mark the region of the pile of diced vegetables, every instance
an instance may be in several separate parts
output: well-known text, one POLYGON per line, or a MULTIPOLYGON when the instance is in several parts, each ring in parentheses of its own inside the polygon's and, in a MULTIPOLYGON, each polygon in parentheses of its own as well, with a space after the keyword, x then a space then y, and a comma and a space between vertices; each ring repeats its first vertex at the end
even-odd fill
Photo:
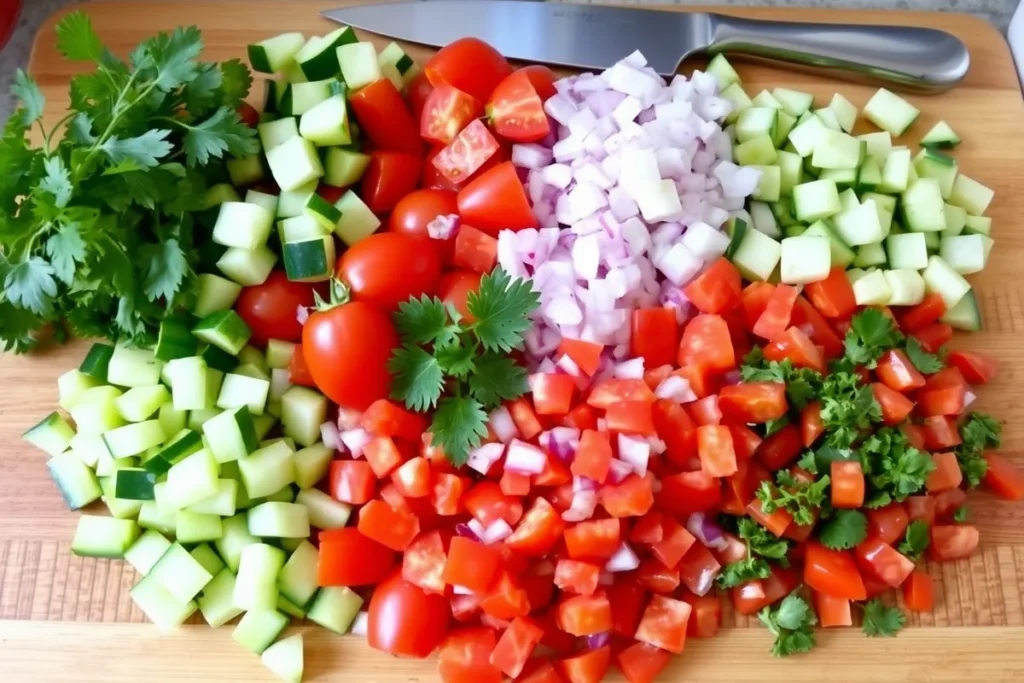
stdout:
POLYGON ((859 610, 868 635, 893 635, 906 621, 901 609, 877 598, 898 587, 906 610, 932 609, 932 581, 917 560, 966 558, 979 544, 979 529, 967 523, 966 490, 983 482, 1006 499, 1024 498, 1024 477, 997 454, 1000 423, 967 409, 997 366, 982 354, 944 351, 954 329, 980 330, 980 310, 965 275, 982 271, 991 251, 990 189, 963 174, 948 151, 961 142, 949 124, 939 123, 920 140, 920 152, 896 143, 918 118, 919 110, 887 90, 879 90, 859 112, 880 131, 853 135, 859 110, 838 93, 821 109, 810 94, 779 88, 749 97, 726 59, 667 85, 636 52, 606 71, 558 80, 544 67, 513 68, 480 41, 458 41, 420 68, 394 42, 379 53, 345 26, 322 38, 285 34, 248 47, 253 69, 274 74, 258 126, 261 152, 227 162, 232 184, 215 185, 206 196, 210 249, 191 310, 166 317, 153 349, 95 343, 80 367, 59 377, 60 408, 24 435, 51 456, 49 470, 71 510, 102 500, 111 515, 82 514, 71 549, 78 555, 127 559, 141 574, 130 597, 161 630, 174 629, 198 610, 213 628, 237 618, 232 637, 286 681, 303 677, 302 636, 280 638, 293 616, 342 634, 353 630, 387 653, 424 657, 438 649, 441 680, 597 683, 614 662, 631 683, 651 682, 691 637, 713 636, 720 626, 721 590, 740 614, 758 613, 782 656, 814 647, 814 626, 851 626, 859 610), (258 302, 286 290, 283 316, 271 320, 258 302), (402 205, 414 197, 434 202, 414 221, 402 205), (472 68, 449 68, 457 50, 472 68))

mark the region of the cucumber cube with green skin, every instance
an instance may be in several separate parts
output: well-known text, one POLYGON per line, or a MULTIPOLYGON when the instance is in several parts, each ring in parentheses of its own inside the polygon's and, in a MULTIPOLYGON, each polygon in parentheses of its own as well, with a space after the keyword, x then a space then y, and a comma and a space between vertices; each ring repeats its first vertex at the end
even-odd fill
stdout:
POLYGON ((964 295, 954 308, 948 309, 939 321, 945 323, 956 329, 970 331, 980 331, 983 327, 980 308, 973 290, 964 295))
POLYGON ((278 641, 264 650, 261 656, 261 661, 266 668, 287 683, 300 683, 304 672, 303 637, 300 633, 278 641))
POLYGON ((179 510, 195 504, 216 494, 218 489, 218 465, 209 450, 203 449, 188 456, 171 467, 168 472, 166 481, 168 502, 174 509, 179 510))
POLYGON ((23 439, 52 456, 57 456, 67 450, 76 434, 74 429, 71 425, 63 416, 56 412, 52 413, 27 431, 23 433, 23 439))
POLYGON ((59 398, 58 404, 66 410, 70 411, 84 392, 101 384, 99 380, 83 373, 78 369, 72 369, 59 376, 57 381, 59 398))
POLYGON ((198 607, 194 601, 183 602, 177 599, 160 584, 150 576, 144 576, 130 591, 131 598, 145 615, 154 623, 161 632, 168 633, 173 631, 190 617, 198 607))
POLYGON ((352 246, 376 231, 382 223, 353 190, 348 190, 335 205, 341 211, 342 216, 335 228, 335 234, 348 246, 352 246))
POLYGON ((304 213, 304 215, 287 218, 278 222, 277 227, 281 244, 323 237, 330 234, 334 227, 334 223, 327 229, 321 221, 308 214, 304 213))
POLYGON ((343 634, 347 632, 363 604, 363 599, 348 587, 329 586, 322 588, 316 595, 307 613, 307 619, 339 634, 343 634))
POLYGON ((115 406, 122 418, 129 422, 142 422, 155 415, 162 405, 170 401, 171 395, 163 384, 144 387, 135 387, 114 399, 115 406))
POLYGON ((733 84, 739 83, 741 79, 738 74, 725 56, 721 54, 717 54, 712 58, 707 67, 706 72, 715 77, 719 91, 733 84))
POLYGON ((274 369, 288 369, 296 347, 295 343, 276 339, 270 339, 267 344, 266 355, 266 362, 269 368, 274 369))
POLYGON ((223 520, 223 536, 214 542, 217 551, 224 560, 230 570, 234 572, 238 571, 242 553, 245 548, 260 541, 248 533, 247 515, 243 512, 223 520))
POLYGON ((362 42, 356 42, 340 46, 336 52, 344 81, 353 91, 382 78, 382 74, 377 57, 376 50, 372 43, 362 42))
POLYGON ((308 41, 296 55, 295 59, 307 78, 313 81, 332 78, 341 73, 337 57, 337 48, 343 45, 357 42, 357 37, 352 27, 344 26, 320 38, 316 42, 308 41))
POLYGON ((889 154, 892 149, 892 140, 891 136, 888 132, 883 131, 859 135, 857 138, 867 144, 867 155, 874 158, 880 165, 884 163, 889 154))
POLYGON ((318 576, 319 551, 307 540, 303 539, 292 553, 279 574, 277 580, 278 588, 282 596, 299 607, 307 606, 319 587, 318 576))
POLYGON ((920 142, 922 146, 937 148, 942 149, 955 147, 962 141, 949 124, 944 121, 938 121, 922 138, 920 142))
POLYGON ((107 382, 108 369, 110 360, 113 354, 114 348, 112 345, 104 343, 94 343, 79 367, 79 369, 82 373, 91 377, 100 382, 107 382))
POLYGON ((298 241, 285 243, 282 248, 283 258, 286 272, 289 280, 301 282, 319 282, 329 280, 333 274, 336 257, 334 240, 331 235, 298 241))
POLYGON ((265 538, 305 538, 309 536, 310 525, 309 510, 303 505, 285 502, 266 502, 249 509, 247 514, 249 530, 252 535, 265 538))
POLYGON ((92 515, 82 515, 79 519, 78 526, 71 544, 72 553, 79 556, 119 559, 124 557, 124 553, 131 547, 142 531, 134 520, 92 515))
POLYGON ((155 500, 154 487, 156 483, 156 475, 142 468, 126 468, 117 470, 114 475, 115 485, 114 489, 116 498, 128 500, 155 500))
POLYGON ((161 444, 167 439, 159 420, 153 419, 116 428, 103 434, 108 448, 114 458, 123 458, 140 454, 152 447, 161 444))
POLYGON ((213 345, 230 354, 237 355, 248 342, 252 333, 247 324, 232 310, 226 310, 217 312, 203 318, 193 329, 193 334, 201 340, 213 345))
POLYGON ((253 69, 263 73, 271 73, 279 72, 292 61, 305 43, 305 38, 301 33, 289 32, 247 46, 248 57, 253 69))
POLYGON ((239 622, 232 633, 232 639, 240 645, 256 654, 262 654, 286 628, 289 622, 289 618, 273 609, 255 609, 247 612, 239 622))
POLYGON ((920 114, 921 111, 899 96, 884 88, 880 88, 872 97, 863 109, 863 113, 866 118, 880 128, 897 137, 904 133, 920 114))
POLYGON ((117 410, 114 402, 116 398, 122 394, 121 390, 116 387, 106 385, 93 388, 84 392, 70 412, 79 432, 92 435, 103 434, 126 424, 117 410))
POLYGON ((69 451, 52 457, 47 464, 50 474, 70 510, 75 510, 82 508, 100 498, 102 491, 94 473, 77 455, 69 451))
POLYGON ((277 255, 265 245, 252 250, 240 248, 228 248, 216 263, 217 268, 236 283, 243 286, 255 286, 265 283, 277 261, 277 255))
POLYGON ((216 628, 222 626, 236 617, 242 614, 244 610, 238 608, 233 605, 233 595, 235 583, 235 575, 226 567, 217 572, 211 580, 204 588, 201 596, 198 600, 198 606, 204 618, 210 626, 216 628))
POLYGON ((207 439, 211 451, 218 462, 223 463, 244 458, 257 449, 258 441, 251 414, 247 406, 242 406, 226 411, 206 422, 203 426, 203 432, 207 439))

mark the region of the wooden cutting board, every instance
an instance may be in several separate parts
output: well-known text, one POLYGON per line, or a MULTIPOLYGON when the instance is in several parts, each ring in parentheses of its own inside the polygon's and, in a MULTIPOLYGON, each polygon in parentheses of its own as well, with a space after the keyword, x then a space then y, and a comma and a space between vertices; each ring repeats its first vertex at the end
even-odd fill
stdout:
MULTIPOLYGON (((160 636, 133 605, 127 594, 136 577, 125 563, 72 557, 68 547, 78 516, 66 510, 44 467, 45 455, 24 445, 19 435, 56 406, 56 376, 79 364, 87 345, 78 343, 27 357, 0 355, 0 680, 7 682, 271 680, 257 658, 232 643, 229 629, 214 630, 193 624, 170 637, 160 636)), ((1010 681, 1024 677, 1024 506, 1001 502, 982 492, 975 497, 970 512, 983 533, 982 550, 967 561, 926 567, 937 582, 938 602, 934 613, 911 616, 912 627, 895 639, 867 639, 856 629, 822 632, 815 653, 786 661, 771 658, 769 635, 752 620, 726 613, 723 635, 707 641, 692 640, 662 681, 821 681, 826 667, 831 681, 1010 681)), ((931 26, 954 33, 968 45, 973 65, 963 85, 942 96, 911 98, 924 112, 911 133, 915 141, 940 118, 949 122, 965 140, 956 153, 963 171, 997 190, 991 211, 997 243, 989 270, 973 278, 985 318, 986 332, 957 339, 957 346, 991 353, 1004 364, 998 379, 981 390, 978 406, 1007 421, 1004 453, 1024 468, 1024 351, 1019 335, 1024 331, 1024 235, 1015 224, 1024 213, 1024 107, 1009 50, 1002 36, 983 20, 960 14, 749 8, 743 15, 768 19, 931 26)), ((345 0, 264 2, 163 0, 156 2, 96 2, 85 6, 103 40, 123 56, 144 36, 191 22, 203 29, 207 60, 245 57, 244 45, 287 30, 323 35, 333 27, 316 13, 345 0)), ((340 638, 319 628, 298 626, 307 633, 307 679, 391 683, 436 680, 433 663, 393 659, 369 649, 359 638, 340 638)), ((56 122, 67 105, 67 82, 77 67, 57 56, 52 18, 39 33, 29 68, 47 96, 47 120, 56 122)), ((873 89, 745 63, 738 68, 748 88, 787 86, 811 91, 823 99, 838 91, 861 107, 873 89)), ((413 55, 425 59, 428 50, 415 47, 413 55)))

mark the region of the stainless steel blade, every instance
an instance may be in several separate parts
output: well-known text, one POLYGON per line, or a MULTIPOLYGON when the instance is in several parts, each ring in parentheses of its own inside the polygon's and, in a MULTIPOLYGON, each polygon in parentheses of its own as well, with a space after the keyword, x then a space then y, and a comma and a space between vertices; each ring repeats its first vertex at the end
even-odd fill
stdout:
POLYGON ((475 37, 486 41, 507 57, 517 59, 593 69, 607 68, 640 47, 652 68, 665 75, 673 73, 684 56, 707 47, 711 38, 711 23, 708 14, 512 0, 422 0, 407 2, 369 4, 324 11, 323 16, 346 25, 412 42, 440 47, 462 37, 475 37))

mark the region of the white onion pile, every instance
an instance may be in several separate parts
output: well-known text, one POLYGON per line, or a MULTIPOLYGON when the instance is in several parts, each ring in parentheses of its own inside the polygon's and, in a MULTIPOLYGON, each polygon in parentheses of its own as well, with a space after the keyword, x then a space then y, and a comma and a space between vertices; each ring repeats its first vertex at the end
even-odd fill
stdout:
MULTIPOLYGON (((562 337, 598 342, 611 348, 614 359, 628 356, 631 309, 664 305, 675 309, 681 323, 691 315, 682 287, 725 252, 729 239, 721 230, 730 215, 743 214, 744 199, 756 189, 760 172, 731 163, 731 141, 719 123, 730 110, 730 102, 718 96, 715 76, 696 71, 689 80, 678 74, 668 86, 637 51, 601 74, 580 74, 556 82, 557 93, 544 104, 559 133, 550 147, 542 144, 515 145, 511 161, 525 171, 525 185, 541 228, 499 234, 498 257, 500 265, 515 277, 530 277, 542 297, 533 328, 526 337, 527 349, 536 367, 552 357, 562 337)), ((561 371, 580 374, 559 365, 561 371)))

